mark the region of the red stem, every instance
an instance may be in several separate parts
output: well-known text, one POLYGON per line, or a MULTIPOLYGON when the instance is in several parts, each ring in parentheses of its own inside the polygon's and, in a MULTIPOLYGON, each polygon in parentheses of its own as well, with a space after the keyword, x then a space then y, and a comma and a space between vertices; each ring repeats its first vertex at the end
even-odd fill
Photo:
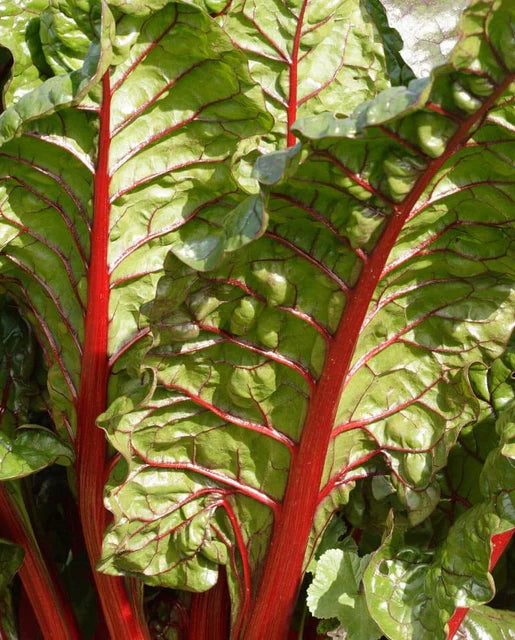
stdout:
POLYGON ((45 640, 80 640, 81 636, 75 618, 73 610, 60 588, 54 582, 42 556, 32 533, 27 527, 23 516, 19 511, 8 490, 4 484, 0 482, 0 498, 1 528, 3 534, 24 549, 24 561, 19 574, 45 640))
MULTIPOLYGON (((506 549, 511 539, 515 532, 515 528, 491 537, 491 546, 492 548, 489 567, 489 571, 491 572, 506 549)), ((452 640, 459 628, 469 610, 468 608, 458 607, 451 618, 448 623, 448 633, 447 640, 452 640)))
POLYGON ((363 268, 356 286, 348 295, 348 299, 337 331, 329 346, 324 368, 311 399, 297 454, 293 459, 283 502, 275 517, 274 527, 260 585, 246 626, 241 638, 247 640, 282 640, 288 636, 289 622, 303 575, 304 557, 318 502, 320 484, 339 399, 366 313, 389 255, 407 219, 423 192, 446 161, 465 144, 472 128, 485 114, 509 85, 513 77, 508 77, 481 106, 479 110, 461 122, 441 156, 431 161, 403 202, 396 206, 378 243, 363 268))
POLYGON ((289 94, 287 114, 287 146, 289 147, 296 144, 296 138, 291 131, 291 128, 296 119, 298 100, 298 60, 304 15, 309 0, 304 0, 301 7, 300 11, 292 48, 289 79, 289 94))
POLYGON ((217 584, 207 592, 193 595, 190 611, 190 618, 188 640, 227 640, 230 636, 230 601, 228 597, 228 590, 225 570, 222 566, 219 570, 219 575, 217 584))
POLYGON ((108 326, 109 282, 107 259, 110 208, 109 193, 110 178, 108 172, 110 137, 110 105, 111 101, 109 71, 102 79, 103 97, 100 113, 99 149, 94 186, 94 207, 88 279, 88 302, 86 314, 84 348, 81 369, 82 373, 77 408, 78 425, 76 447, 76 458, 79 494, 79 505, 85 540, 100 599, 111 638, 118 640, 145 640, 149 637, 145 622, 137 609, 133 609, 123 579, 98 573, 95 568, 101 554, 102 540, 107 517, 103 504, 103 495, 107 445, 104 434, 96 425, 97 416, 106 410, 107 402, 108 362, 107 350, 108 326))

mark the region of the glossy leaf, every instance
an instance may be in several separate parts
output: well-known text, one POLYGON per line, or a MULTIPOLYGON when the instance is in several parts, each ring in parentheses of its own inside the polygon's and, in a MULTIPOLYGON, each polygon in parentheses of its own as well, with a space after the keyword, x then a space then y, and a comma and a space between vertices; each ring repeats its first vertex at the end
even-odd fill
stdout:
POLYGON ((172 256, 149 314, 152 330, 160 338, 143 361, 158 385, 137 403, 120 399, 101 419, 110 441, 123 457, 105 502, 115 517, 106 539, 103 570, 138 575, 148 582, 200 591, 215 583, 217 564, 226 564, 233 603, 233 637, 255 640, 259 637, 283 638, 303 573, 334 512, 342 508, 359 479, 385 475, 413 526, 425 519, 440 501, 437 477, 462 429, 480 415, 480 404, 472 390, 466 368, 476 361, 489 363, 505 349, 513 317, 510 301, 510 225, 507 209, 513 198, 510 154, 510 47, 498 32, 509 11, 507 3, 495 2, 493 8, 476 2, 462 21, 462 39, 452 54, 450 64, 435 71, 431 79, 389 89, 345 119, 323 114, 299 121, 293 129, 305 143, 258 159, 255 171, 264 191, 269 222, 264 235, 206 272, 195 271, 172 256), (484 32, 478 38, 476 16, 484 32))
POLYGON ((414 76, 412 69, 406 63, 401 55, 400 51, 404 45, 403 41, 398 31, 394 27, 397 23, 394 18, 389 22, 389 17, 381 0, 367 0, 367 8, 378 29, 383 39, 383 44, 385 51, 385 59, 386 65, 391 82, 394 86, 408 83, 414 76))
POLYGON ((13 65, 6 83, 2 88, 5 94, 0 102, 5 104, 35 88, 43 81, 44 75, 49 69, 42 52, 41 40, 39 35, 40 19, 41 12, 48 8, 49 0, 25 0, 21 2, 14 0, 6 0, 3 5, 0 20, 0 42, 12 59, 13 65))

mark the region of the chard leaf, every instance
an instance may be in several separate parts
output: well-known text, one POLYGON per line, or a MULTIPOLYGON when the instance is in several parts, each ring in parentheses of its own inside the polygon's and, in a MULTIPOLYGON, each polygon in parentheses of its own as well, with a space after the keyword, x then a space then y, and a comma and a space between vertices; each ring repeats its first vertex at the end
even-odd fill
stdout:
MULTIPOLYGON (((92 72, 88 86, 97 81, 110 59, 111 39, 114 43, 116 65, 111 66, 110 131, 101 144, 110 146, 110 223, 108 266, 110 275, 109 352, 113 366, 122 353, 130 363, 130 344, 147 333, 139 312, 141 304, 152 299, 164 257, 171 248, 184 258, 186 252, 198 269, 213 266, 225 251, 240 247, 262 232, 266 217, 258 195, 243 199, 232 176, 229 160, 241 137, 265 130, 269 121, 260 106, 260 98, 250 82, 244 61, 221 31, 209 18, 196 10, 174 3, 147 19, 128 15, 118 21, 116 34, 107 8, 100 14, 100 3, 91 1, 86 12, 74 3, 61 2, 42 15, 46 36, 43 50, 56 75, 13 104, 0 118, 0 128, 6 137, 12 136, 12 114, 18 114, 24 135, 4 144, 0 156, 4 197, 1 222, 3 287, 19 301, 33 325, 45 352, 55 421, 68 436, 75 430, 75 405, 79 391, 84 335, 93 192, 99 179, 96 111, 106 102, 96 88, 77 109, 67 108, 69 87, 78 85, 73 74, 92 72), (97 39, 85 51, 92 16, 96 21, 97 39), (60 109, 58 113, 41 118, 40 102, 60 109), (197 85, 205 74, 212 80, 201 90, 197 85), (100 68, 92 69, 94 52, 100 55, 100 68), (81 54, 87 58, 79 69, 81 54)), ((73 99, 80 100, 86 85, 73 99)))
MULTIPOLYGON (((48 374, 49 403, 58 433, 74 445, 82 521, 91 564, 95 566, 100 555, 103 529, 102 503, 107 443, 95 420, 112 403, 136 403, 153 389, 153 375, 140 376, 141 354, 154 342, 140 307, 153 300, 166 254, 175 252, 201 269, 214 267, 225 253, 241 247, 262 232, 267 219, 259 194, 250 197, 240 189, 231 163, 241 142, 265 132, 272 126, 259 90, 250 79, 246 61, 219 26, 205 13, 184 3, 171 3, 147 15, 112 13, 106 2, 59 0, 41 16, 41 43, 50 77, 20 97, 16 95, 0 119, 0 286, 21 308, 42 347, 48 374)), ((105 578, 98 586, 111 636, 116 637, 120 626, 147 637, 135 617, 119 618, 127 606, 124 581, 105 578)), ((215 543, 211 555, 222 561, 225 546, 215 543)), ((196 520, 199 531, 209 515, 201 512, 196 520)))
POLYGON ((326 619, 337 618, 341 624, 341 628, 346 634, 347 640, 378 640, 381 636, 381 632, 369 614, 361 586, 363 573, 369 561, 369 556, 359 557, 356 552, 331 549, 323 554, 318 561, 313 581, 308 589, 307 602, 310 611, 315 617, 326 619))
MULTIPOLYGON (((226 566, 233 604, 233 637, 248 640, 286 637, 289 616, 305 570, 333 514, 341 508, 360 479, 383 476, 387 486, 374 488, 395 498, 415 525, 428 516, 439 500, 438 475, 463 428, 476 420, 482 410, 470 384, 468 369, 475 361, 489 364, 504 351, 512 325, 510 245, 513 234, 507 210, 513 199, 510 114, 512 109, 510 45, 498 35, 499 20, 506 20, 507 3, 495 1, 492 6, 476 2, 462 20, 462 37, 448 65, 435 70, 430 80, 415 80, 411 86, 390 89, 347 119, 319 115, 295 125, 304 143, 259 159, 255 170, 266 197, 267 231, 243 250, 227 254, 216 268, 201 273, 170 255, 153 305, 147 309, 156 341, 143 360, 155 375, 157 387, 137 404, 114 404, 100 419, 109 439, 124 458, 112 479, 105 502, 115 517, 106 537, 102 569, 141 577, 145 582, 196 590, 206 589, 216 581, 217 562, 226 566)), ((509 527, 498 503, 477 506, 486 537, 477 539, 483 560, 489 557, 490 530, 509 527)), ((449 618, 460 596, 456 590, 445 604, 449 618)), ((442 633, 446 620, 442 609, 435 632, 442 633)))
MULTIPOLYGON (((59 72, 21 96, 16 96, 16 100, 0 115, 0 145, 4 145, 15 137, 20 135, 25 124, 30 121, 52 114, 56 109, 69 106, 85 97, 93 85, 99 81, 110 63, 111 53, 111 42, 114 26, 111 13, 104 3, 94 2, 88 5, 88 10, 82 21, 88 30, 84 34, 77 23, 77 30, 88 42, 87 48, 80 47, 76 52, 72 47, 72 52, 78 54, 79 65, 74 65, 68 73, 59 73, 66 65, 54 63, 54 71, 59 72), (90 22, 95 25, 94 34, 90 30, 90 22), (93 40, 88 40, 93 34, 93 40)), ((60 39, 51 34, 56 41, 49 40, 49 45, 62 45, 60 39)), ((42 48, 47 64, 49 60, 48 53, 53 47, 42 48)), ((62 0, 63 5, 74 4, 73 0, 62 0)), ((48 8, 47 13, 52 11, 48 8)))

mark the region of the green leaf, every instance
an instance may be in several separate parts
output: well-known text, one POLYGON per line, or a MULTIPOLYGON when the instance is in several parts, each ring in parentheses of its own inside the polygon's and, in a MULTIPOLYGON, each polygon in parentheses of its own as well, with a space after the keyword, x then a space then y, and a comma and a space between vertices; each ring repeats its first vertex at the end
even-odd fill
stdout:
POLYGON ((10 438, 0 431, 0 481, 10 480, 23 477, 40 470, 54 463, 69 465, 73 462, 74 453, 69 445, 63 442, 51 431, 34 425, 24 425, 23 428, 17 430, 14 437, 10 438))
MULTIPOLYGON (((413 72, 401 56, 400 51, 403 47, 403 41, 398 31, 390 26, 389 21, 389 17, 383 5, 387 5, 379 0, 367 0, 366 4, 367 8, 375 23, 383 39, 383 44, 385 51, 385 60, 389 76, 391 81, 394 86, 408 83, 414 76, 413 72)), ((391 24, 397 24, 394 20, 391 24)))
POLYGON ((330 549, 321 556, 317 564, 313 580, 308 589, 307 603, 310 611, 315 617, 328 619, 337 617, 340 622, 348 640, 378 640, 381 636, 381 632, 369 614, 361 586, 362 577, 369 560, 368 556, 360 558, 355 552, 336 549, 330 549))
POLYGON ((0 43, 12 54, 13 64, 9 80, 3 90, 3 100, 4 106, 8 106, 17 98, 40 85, 45 80, 45 72, 51 72, 44 58, 39 32, 41 12, 49 6, 49 0, 6 0, 3 4, 0 20, 0 43))
POLYGON ((172 250, 201 269, 212 265, 227 251, 243 246, 262 232, 267 221, 260 195, 248 196, 239 190, 230 163, 241 141, 267 130, 272 123, 263 108, 261 95, 249 78, 245 59, 235 50, 227 36, 206 14, 177 2, 148 17, 122 15, 115 24, 107 6, 94 0, 84 3, 61 1, 41 15, 45 58, 56 74, 15 102, 0 118, 7 135, 14 112, 20 115, 23 135, 3 144, 0 159, 0 188, 5 199, 0 220, 2 287, 21 305, 42 346, 49 371, 48 382, 53 417, 62 436, 69 438, 76 427, 76 405, 79 392, 87 294, 88 260, 91 238, 92 201, 98 174, 98 110, 105 104, 97 82, 108 65, 111 87, 109 144, 110 228, 107 267, 110 273, 109 353, 114 368, 109 401, 115 400, 133 387, 132 373, 139 377, 140 355, 152 341, 141 307, 153 299, 166 255, 172 250), (58 113, 41 118, 40 99, 53 102, 58 113), (119 373, 131 366, 131 375, 119 373))
MULTIPOLYGON (((111 54, 111 43, 114 33, 114 25, 111 13, 105 4, 98 2, 92 2, 90 7, 91 15, 84 19, 83 23, 89 25, 89 20, 95 21, 95 37, 84 52, 84 59, 79 59, 81 65, 67 73, 63 73, 53 76, 34 88, 29 84, 30 91, 22 95, 0 115, 0 145, 4 145, 16 136, 20 135, 25 124, 31 121, 54 113, 56 109, 65 107, 80 101, 88 92, 94 84, 98 82, 110 64, 111 54)), ((84 34, 78 30, 81 35, 86 38, 90 35, 88 27, 88 33, 84 34)), ((53 65, 58 69, 63 65, 53 65)), ((68 4, 67 0, 63 0, 63 4, 68 4)), ((25 19, 29 17, 24 14, 25 19)))

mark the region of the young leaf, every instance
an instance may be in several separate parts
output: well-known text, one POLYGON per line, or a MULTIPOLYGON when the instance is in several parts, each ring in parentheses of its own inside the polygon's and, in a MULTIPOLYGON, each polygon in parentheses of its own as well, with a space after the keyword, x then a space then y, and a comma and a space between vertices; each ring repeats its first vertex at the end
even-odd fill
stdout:
POLYGON ((363 573, 369 561, 369 556, 359 557, 356 552, 331 549, 324 553, 318 561, 313 581, 308 589, 307 603, 311 613, 318 618, 337 618, 346 634, 347 640, 378 640, 381 636, 381 632, 376 624, 369 614, 361 584, 363 573))
POLYGON ((475 420, 480 410, 465 369, 475 361, 489 363, 504 350, 512 320, 508 255, 511 233, 507 210, 512 198, 509 115, 513 71, 509 46, 503 35, 509 11, 505 2, 474 3, 462 22, 462 37, 447 66, 435 70, 432 78, 385 91, 346 120, 322 115, 299 121, 293 130, 308 140, 304 144, 259 159, 256 171, 267 197, 268 227, 262 238, 227 256, 217 268, 201 274, 170 257, 151 315, 151 325, 161 339, 144 360, 157 376, 157 390, 132 409, 113 406, 101 419, 112 444, 124 455, 121 481, 113 480, 106 502, 115 516, 105 542, 103 570, 141 576, 145 582, 204 589, 216 580, 217 562, 226 565, 233 602, 233 638, 284 638, 304 570, 331 516, 344 504, 356 482, 367 476, 386 475, 418 522, 439 502, 435 479, 463 427, 475 420))

